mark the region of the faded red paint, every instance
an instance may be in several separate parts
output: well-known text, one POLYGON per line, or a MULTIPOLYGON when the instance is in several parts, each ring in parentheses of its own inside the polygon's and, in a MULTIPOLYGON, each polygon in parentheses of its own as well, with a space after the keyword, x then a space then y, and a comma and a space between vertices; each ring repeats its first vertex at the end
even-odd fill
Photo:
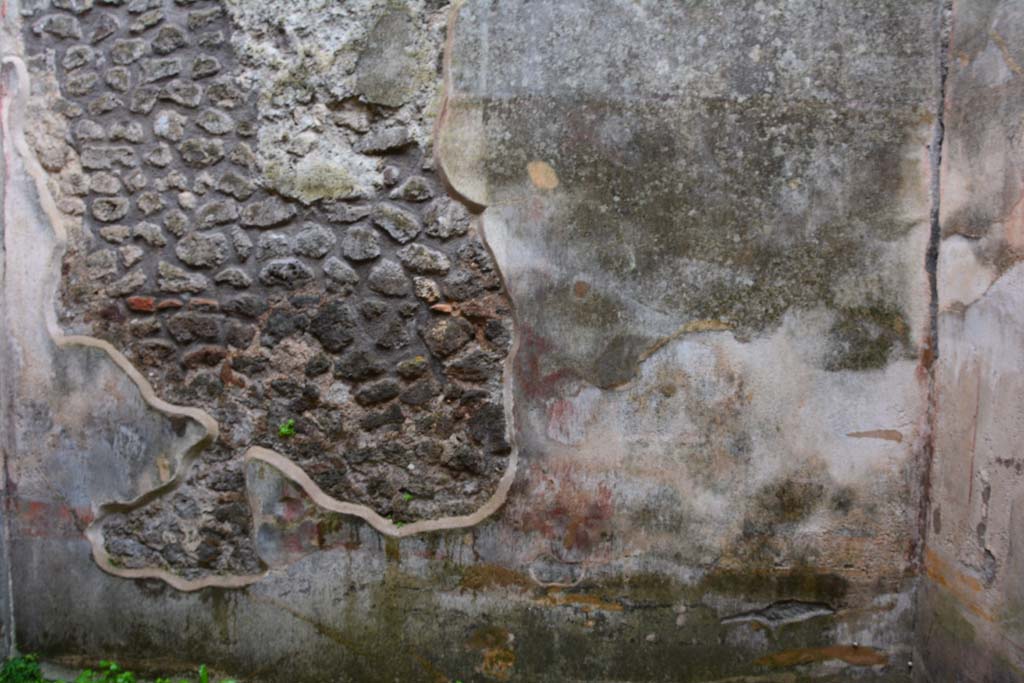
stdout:
POLYGON ((26 538, 48 538, 55 539, 82 538, 85 528, 95 519, 90 507, 75 508, 56 502, 11 498, 12 536, 26 538))
POLYGON ((544 374, 541 369, 543 356, 553 349, 553 344, 541 336, 531 327, 520 322, 517 326, 520 344, 516 359, 514 371, 519 389, 529 398, 549 398, 558 394, 558 388, 564 383, 578 377, 575 372, 567 368, 562 368, 550 373, 544 374))
POLYGON ((521 513, 522 524, 526 531, 538 532, 555 543, 561 550, 558 554, 563 556, 586 557, 592 556, 597 548, 609 539, 612 532, 612 519, 615 507, 613 492, 608 483, 600 482, 595 485, 577 480, 577 472, 572 465, 555 466, 525 494, 523 500, 530 500, 530 506, 521 513))

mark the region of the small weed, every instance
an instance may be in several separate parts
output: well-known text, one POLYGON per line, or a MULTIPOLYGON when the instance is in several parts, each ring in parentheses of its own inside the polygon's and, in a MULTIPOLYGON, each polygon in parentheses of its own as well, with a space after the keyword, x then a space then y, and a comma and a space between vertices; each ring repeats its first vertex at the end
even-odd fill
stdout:
POLYGON ((413 494, 409 492, 403 492, 402 497, 403 501, 408 502, 412 501, 414 498, 413 494))
MULTIPOLYGON (((6 660, 0 668, 0 683, 66 683, 61 680, 53 681, 44 678, 36 655, 26 655, 6 660)), ((136 683, 137 678, 136 674, 125 669, 113 661, 102 660, 96 669, 85 669, 78 674, 72 683, 136 683)), ((198 683, 210 683, 209 673, 206 665, 200 665, 198 673, 198 683)), ((190 683, 184 680, 163 677, 155 679, 155 683, 190 683)), ((232 679, 223 679, 218 683, 238 683, 232 679)))
POLYGON ((278 433, 279 437, 286 438, 294 436, 296 432, 295 427, 295 420, 290 418, 289 418, 279 426, 278 433))
POLYGON ((7 660, 0 669, 0 683, 41 683, 43 680, 41 670, 35 655, 26 655, 26 656, 14 658, 7 660))

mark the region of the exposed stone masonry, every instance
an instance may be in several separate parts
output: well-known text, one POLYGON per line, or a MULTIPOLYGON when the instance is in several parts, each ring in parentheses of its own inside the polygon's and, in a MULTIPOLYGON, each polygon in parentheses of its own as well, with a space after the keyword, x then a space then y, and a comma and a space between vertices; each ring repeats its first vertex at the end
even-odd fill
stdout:
MULTIPOLYGON (((365 505, 398 523, 472 512, 491 496, 510 455, 502 398, 502 366, 512 341, 511 311, 498 273, 465 208, 445 195, 429 153, 397 119, 390 94, 325 102, 334 126, 375 174, 369 192, 333 172, 304 178, 302 191, 281 193, 280 177, 270 184, 254 150, 259 132, 258 89, 244 89, 231 47, 231 24, 223 5, 205 0, 54 0, 51 6, 25 10, 26 41, 37 65, 56 72, 62 96, 55 109, 68 120, 69 143, 82 167, 60 208, 83 215, 84 233, 73 237, 65 260, 61 318, 66 327, 108 340, 136 364, 168 402, 201 407, 218 421, 221 433, 177 489, 128 514, 110 516, 103 528, 107 551, 124 567, 162 567, 191 578, 210 573, 251 573, 260 569, 246 497, 242 455, 254 444, 272 449, 295 461, 330 497, 365 505)), ((294 139, 287 153, 300 156, 307 140, 294 139)), ((51 172, 65 164, 43 160, 51 172)))

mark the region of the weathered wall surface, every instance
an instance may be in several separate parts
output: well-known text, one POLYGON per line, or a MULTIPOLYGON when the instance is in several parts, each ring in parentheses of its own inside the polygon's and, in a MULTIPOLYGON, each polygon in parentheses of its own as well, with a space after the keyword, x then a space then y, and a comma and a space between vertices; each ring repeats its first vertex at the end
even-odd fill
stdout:
POLYGON ((926 413, 930 299, 928 272, 942 5, 934 0, 856 1, 823 12, 818 2, 409 2, 287 3, 199 0, 42 0, 4 6, 5 68, 3 111, 5 381, 9 383, 7 486, 16 645, 52 656, 107 655, 163 666, 201 659, 257 681, 687 681, 908 680, 926 413))
POLYGON ((1024 118, 1024 10, 1019 3, 986 0, 979 2, 954 2, 946 104, 941 196, 942 239, 938 269, 940 354, 935 377, 935 440, 923 582, 919 602, 920 681, 1016 681, 1024 679, 1024 461, 1020 446, 1024 430, 1021 397, 1024 385, 1021 351, 1024 340, 1024 274, 1020 262, 1024 249, 1024 118))

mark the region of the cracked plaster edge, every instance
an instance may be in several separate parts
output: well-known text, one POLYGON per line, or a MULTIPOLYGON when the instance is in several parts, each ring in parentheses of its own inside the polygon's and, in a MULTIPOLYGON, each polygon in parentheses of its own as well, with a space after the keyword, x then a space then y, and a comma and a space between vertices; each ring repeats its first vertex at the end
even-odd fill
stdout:
MULTIPOLYGON (((161 580, 180 591, 189 592, 211 587, 240 588, 256 583, 268 575, 269 570, 253 575, 211 575, 191 580, 162 569, 116 567, 104 546, 101 523, 111 512, 135 509, 179 487, 196 457, 219 433, 218 423, 202 409, 168 403, 159 397, 149 382, 120 351, 104 340, 82 335, 64 335, 56 322, 55 288, 45 295, 50 304, 44 312, 47 331, 58 348, 79 346, 103 351, 137 386, 144 401, 158 411, 173 417, 187 417, 199 423, 207 433, 178 460, 175 474, 164 484, 141 494, 131 501, 109 501, 99 505, 100 515, 86 528, 85 535, 91 546, 93 559, 103 571, 120 578, 161 580)), ((362 519, 380 533, 390 537, 403 538, 420 533, 473 527, 496 512, 506 501, 518 468, 518 449, 515 436, 511 380, 514 361, 520 346, 520 335, 515 334, 516 315, 513 305, 513 343, 503 363, 503 405, 511 450, 507 467, 494 492, 481 507, 469 514, 414 522, 399 527, 366 506, 342 501, 328 495, 299 467, 276 451, 260 447, 250 447, 243 457, 245 462, 259 460, 271 465, 298 486, 321 508, 362 519)), ((30 78, 24 61, 18 55, 6 54, 0 60, 0 67, 14 69, 17 84, 14 93, 0 92, 0 96, 13 104, 10 111, 4 110, 3 134, 9 136, 26 172, 35 184, 38 199, 54 236, 54 249, 44 281, 59 282, 59 257, 66 247, 67 237, 55 201, 46 184, 47 175, 26 143, 22 126, 30 85, 30 78)), ((442 126, 449 95, 450 49, 456 15, 464 0, 455 0, 452 6, 445 46, 442 105, 435 126, 435 137, 442 126)), ((439 173, 451 195, 473 208, 473 202, 459 193, 449 182, 439 158, 439 173)), ((481 226, 478 233, 489 253, 493 254, 481 226)), ((250 516, 256 517, 250 500, 250 516)), ((498 270, 504 285, 504 275, 498 270)))

